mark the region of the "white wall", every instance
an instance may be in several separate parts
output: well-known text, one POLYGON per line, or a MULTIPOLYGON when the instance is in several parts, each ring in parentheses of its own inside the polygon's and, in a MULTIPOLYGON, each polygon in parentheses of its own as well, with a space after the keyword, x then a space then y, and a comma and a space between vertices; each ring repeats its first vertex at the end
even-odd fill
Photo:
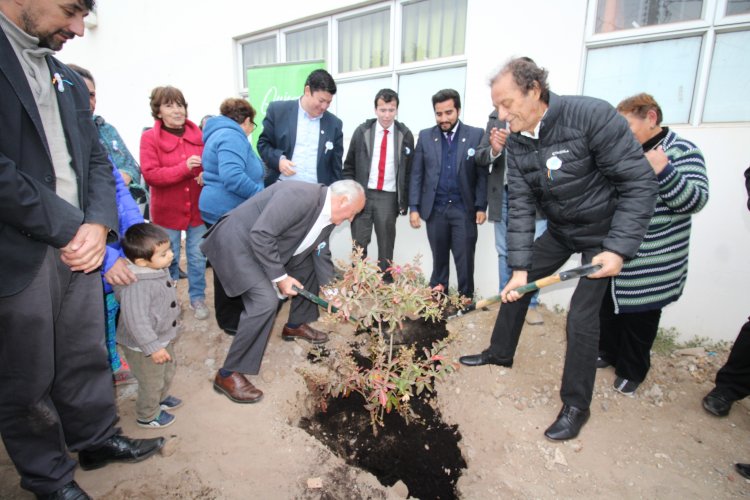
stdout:
MULTIPOLYGON (((141 128, 152 123, 147 102, 151 88, 169 83, 182 89, 188 101, 191 118, 197 120, 204 114, 217 112, 218 104, 226 97, 238 95, 234 37, 353 4, 348 0, 283 1, 283 9, 259 9, 257 3, 227 0, 193 3, 175 0, 98 1, 98 27, 88 30, 84 39, 69 42, 59 56, 66 62, 74 62, 90 69, 97 79, 98 112, 116 126, 137 158, 141 128)), ((719 339, 733 339, 750 311, 744 284, 750 277, 750 265, 746 256, 750 247, 750 214, 747 210, 742 172, 750 163, 746 145, 750 134, 750 123, 675 128, 703 148, 709 172, 711 198, 705 210, 694 218, 690 271, 687 287, 681 301, 666 308, 661 325, 677 328, 684 338, 699 335, 719 339)), ((482 128, 491 109, 487 80, 492 71, 511 56, 527 55, 549 70, 551 89, 560 94, 577 94, 582 73, 587 2, 583 0, 556 2, 549 0, 506 1, 468 0, 467 59, 463 121, 482 128)), ((497 287, 497 263, 492 226, 486 224, 479 229, 475 278, 479 295, 494 295, 497 287)), ((399 218, 395 260, 404 262, 421 252, 423 268, 428 274, 432 265, 425 230, 412 230, 405 218, 399 218)), ((543 303, 568 305, 571 288, 568 284, 542 293, 543 303)), ((334 232, 333 249, 336 257, 347 256, 349 241, 348 223, 334 232)), ((373 96, 361 96, 368 104, 373 96)), ((370 254, 377 254, 373 244, 370 254)))

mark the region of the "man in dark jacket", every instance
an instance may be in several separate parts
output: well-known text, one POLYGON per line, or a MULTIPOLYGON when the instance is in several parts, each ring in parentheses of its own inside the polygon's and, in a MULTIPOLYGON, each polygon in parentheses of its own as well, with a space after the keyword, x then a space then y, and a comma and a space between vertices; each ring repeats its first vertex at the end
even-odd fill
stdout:
POLYGON ((527 58, 517 58, 507 63, 491 81, 492 100, 498 111, 498 118, 509 123, 511 133, 507 140, 509 200, 508 259, 514 274, 501 294, 504 303, 497 318, 489 348, 480 354, 461 357, 460 361, 467 366, 490 364, 511 367, 531 295, 518 295, 515 288, 555 272, 575 253, 581 253, 583 262, 602 265, 599 271, 579 281, 571 301, 567 322, 567 349, 561 388, 563 407, 556 420, 544 433, 551 441, 575 438, 589 417, 596 369, 599 328, 599 310, 608 282, 605 278, 618 274, 625 258, 631 258, 638 249, 654 210, 657 191, 656 178, 624 119, 607 102, 587 97, 559 96, 549 91, 546 71, 527 58), (548 230, 534 242, 534 221, 537 203, 548 220, 548 230))
POLYGON ((152 455, 163 445, 163 438, 133 440, 119 434, 111 373, 104 342, 104 305, 99 268, 104 257, 108 233, 115 237, 118 224, 112 168, 100 143, 90 112, 88 91, 82 79, 52 55, 68 40, 84 34, 84 20, 94 1, 41 2, 0 0, 0 124, 0 317, 0 436, 21 478, 21 486, 42 498, 89 498, 73 480, 77 462, 67 451, 77 452, 82 469, 95 469, 114 461, 137 461, 152 455))
POLYGON ((398 215, 406 215, 408 206, 408 188, 409 176, 414 147, 414 138, 408 127, 395 119, 398 113, 399 99, 397 92, 386 88, 379 91, 375 97, 375 111, 377 118, 369 119, 360 125, 353 134, 344 165, 343 178, 357 180, 366 190, 366 207, 351 223, 352 242, 363 249, 363 257, 367 257, 367 250, 374 226, 378 244, 378 264, 381 270, 385 271, 392 260, 396 233, 396 222, 398 215))

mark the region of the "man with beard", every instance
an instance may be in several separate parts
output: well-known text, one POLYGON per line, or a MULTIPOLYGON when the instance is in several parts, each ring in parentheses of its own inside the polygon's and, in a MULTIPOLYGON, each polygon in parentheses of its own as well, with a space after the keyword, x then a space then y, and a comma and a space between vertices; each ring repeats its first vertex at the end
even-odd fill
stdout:
POLYGON ((112 171, 90 116, 88 92, 83 80, 51 55, 75 36, 83 36, 83 19, 93 7, 93 0, 1 0, 0 5, 0 122, 3 130, 0 136, 0 405, 0 434, 21 478, 21 486, 42 498, 89 499, 73 479, 76 462, 67 451, 77 452, 81 468, 94 469, 116 461, 138 462, 160 450, 164 439, 133 440, 119 434, 113 386, 104 341, 104 313, 99 272, 108 236, 118 224, 112 171))
POLYGON ((477 239, 477 224, 482 224, 486 219, 487 195, 487 169, 476 167, 474 157, 484 133, 482 129, 463 124, 459 119, 461 103, 459 93, 452 89, 443 89, 431 97, 437 126, 420 131, 413 162, 409 190, 410 224, 415 229, 421 226, 420 218, 426 221, 426 227, 433 258, 433 269, 429 284, 434 288, 447 293, 449 282, 449 258, 452 251, 457 274, 459 293, 472 300, 474 292, 474 256, 477 239))

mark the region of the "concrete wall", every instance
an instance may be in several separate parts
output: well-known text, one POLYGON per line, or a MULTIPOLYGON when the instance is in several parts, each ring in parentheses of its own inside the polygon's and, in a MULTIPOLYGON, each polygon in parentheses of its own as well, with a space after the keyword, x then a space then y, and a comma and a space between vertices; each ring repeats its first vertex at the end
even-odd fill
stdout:
MULTIPOLYGON (((148 104, 149 91, 156 85, 172 84, 182 89, 188 101, 191 118, 197 120, 204 114, 215 113, 222 99, 239 94, 236 72, 237 58, 234 37, 355 4, 345 0, 283 1, 275 10, 261 9, 257 3, 220 0, 192 4, 177 0, 162 0, 158 2, 99 0, 97 26, 87 32, 83 39, 70 42, 59 55, 64 62, 74 62, 90 69, 97 79, 98 112, 116 126, 137 158, 141 129, 152 124, 148 104)), ((743 284, 750 276, 750 264, 746 257, 750 242, 750 214, 747 210, 742 173, 750 161, 745 145, 750 134, 750 123, 674 127, 676 131, 700 145, 706 157, 711 186, 711 198, 705 210, 694 218, 689 281, 683 299, 665 309, 662 326, 676 328, 684 338, 696 335, 732 340, 750 311, 743 284)), ((559 94, 578 93, 581 87, 587 8, 586 0, 551 1, 529 0, 523 2, 468 0, 466 87, 463 114, 464 122, 483 128, 491 108, 487 79, 495 68, 511 56, 528 55, 549 70, 552 89, 559 94)), ((494 295, 497 287, 497 264, 491 225, 480 226, 475 277, 479 295, 494 295)), ((430 273, 431 261, 424 229, 414 231, 403 217, 399 220, 396 261, 406 261, 421 252, 424 271, 430 273)), ((567 307, 572 287, 563 285, 542 294, 543 303, 567 307)), ((333 249, 336 257, 346 257, 349 241, 348 223, 334 233, 333 249)))

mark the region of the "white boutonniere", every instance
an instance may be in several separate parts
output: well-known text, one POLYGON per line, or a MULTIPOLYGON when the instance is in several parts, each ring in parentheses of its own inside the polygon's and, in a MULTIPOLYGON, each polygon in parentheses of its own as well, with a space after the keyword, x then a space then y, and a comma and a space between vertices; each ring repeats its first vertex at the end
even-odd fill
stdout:
POLYGON ((326 242, 324 241, 323 241, 316 247, 317 253, 316 251, 317 256, 320 256, 321 253, 326 246, 326 242))
POLYGON ((326 153, 331 150, 333 149, 333 144, 331 141, 327 141, 325 144, 325 151, 326 153))
POLYGON ((468 160, 475 155, 475 149, 473 148, 469 148, 467 152, 467 157, 466 159, 468 160))
POLYGON ((409 156, 411 152, 411 151, 409 147, 405 147, 404 150, 404 154, 407 156, 409 156))

